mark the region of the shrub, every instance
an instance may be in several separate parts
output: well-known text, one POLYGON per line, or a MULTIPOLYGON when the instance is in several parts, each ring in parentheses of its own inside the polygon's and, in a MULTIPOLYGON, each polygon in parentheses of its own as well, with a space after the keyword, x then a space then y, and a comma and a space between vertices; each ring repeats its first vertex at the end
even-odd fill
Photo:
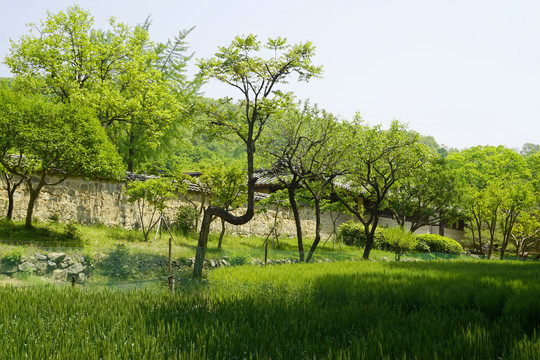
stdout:
POLYGON ((456 241, 450 238, 435 234, 420 234, 416 236, 418 243, 416 249, 419 251, 428 247, 430 252, 438 252, 443 253, 454 254, 458 255, 462 253, 463 249, 461 245, 456 241))
POLYGON ((192 231, 196 231, 196 222, 199 216, 198 210, 192 206, 180 206, 177 213, 175 218, 173 221, 172 226, 174 229, 182 231, 185 234, 192 231))
POLYGON ((338 230, 338 241, 339 241, 348 246, 365 246, 366 240, 363 226, 350 220, 346 222, 341 225, 338 230))
MULTIPOLYGON (((364 226, 351 220, 344 223, 339 227, 338 232, 338 241, 343 243, 348 246, 366 247, 367 239, 364 230, 364 226)), ((387 249, 388 247, 384 240, 381 230, 377 229, 375 235, 374 240, 373 249, 387 249)))
POLYGON ((0 263, 10 266, 15 266, 19 264, 22 256, 23 254, 21 250, 15 250, 5 254, 0 261, 2 262, 0 263))
POLYGON ((393 252, 395 252, 395 259, 400 260, 402 254, 413 249, 416 245, 418 241, 414 235, 414 234, 399 227, 389 228, 383 230, 382 232, 384 239, 384 243, 390 247, 393 252))

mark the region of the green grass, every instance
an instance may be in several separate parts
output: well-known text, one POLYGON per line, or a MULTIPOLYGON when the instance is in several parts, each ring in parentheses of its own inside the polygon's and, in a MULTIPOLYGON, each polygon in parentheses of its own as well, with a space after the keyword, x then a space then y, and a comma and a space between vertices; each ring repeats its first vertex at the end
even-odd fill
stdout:
MULTIPOLYGON (((48 278, 19 273, 15 278, 0 276, 0 319, 0 346, 3 358, 56 359, 75 358, 96 359, 371 359, 540 359, 540 263, 507 261, 465 261, 466 257, 435 254, 406 254, 404 259, 421 261, 360 261, 362 249, 344 247, 333 249, 331 244, 317 249, 317 259, 333 259, 333 263, 287 264, 266 267, 246 265, 220 268, 205 273, 205 281, 192 281, 187 267, 176 268, 177 290, 174 296, 167 291, 166 268, 168 237, 144 242, 139 232, 99 226, 62 225, 57 223, 37 224, 35 230, 25 231, 20 223, 0 222, 0 256, 12 260, 20 254, 64 250, 69 253, 84 255, 96 265, 90 281, 72 288, 66 284, 51 284, 48 278)), ((217 236, 211 235, 207 258, 227 258, 236 265, 264 258, 263 238, 226 236, 222 250, 217 250, 217 236)), ((185 259, 195 256, 197 235, 174 234, 173 259, 185 259)), ((282 239, 279 249, 269 249, 269 259, 298 258, 295 239, 282 239)), ((393 253, 373 250, 372 259, 393 259, 393 253)))
MULTIPOLYGON (((125 245, 134 253, 142 253, 158 255, 166 255, 168 251, 168 234, 164 232, 159 238, 152 233, 148 242, 145 242, 141 232, 134 230, 127 230, 116 227, 108 227, 100 225, 85 226, 77 224, 67 225, 55 222, 43 223, 36 223, 33 230, 26 230, 21 222, 12 222, 0 221, 0 255, 23 245, 25 252, 30 253, 42 250, 63 250, 84 253, 106 252, 120 245, 125 245)), ((226 234, 221 249, 217 250, 218 234, 210 234, 207 258, 240 257, 264 259, 264 238, 235 236, 226 234)), ((198 234, 183 234, 176 231, 173 235, 173 258, 189 258, 195 256, 198 234)), ((358 249, 336 245, 334 250, 332 245, 329 241, 325 246, 319 246, 316 253, 315 258, 323 259, 342 260, 358 259, 362 256, 358 249)), ((274 250, 269 243, 268 258, 273 259, 298 258, 296 239, 288 238, 281 238, 278 246, 276 242, 274 250)), ((311 245, 312 239, 306 239, 304 246, 306 253, 311 245)), ((374 258, 378 256, 379 252, 374 252, 374 258)), ((384 256, 388 253, 380 253, 384 256)))
POLYGON ((5 358, 56 359, 72 358, 105 359, 338 359, 540 359, 540 304, 539 263, 521 263, 441 261, 414 263, 353 261, 315 264, 296 264, 268 267, 244 266, 218 269, 210 273, 206 282, 187 282, 178 288, 175 295, 156 289, 117 291, 93 287, 65 288, 36 286, 24 288, 0 288, 0 347, 5 358))

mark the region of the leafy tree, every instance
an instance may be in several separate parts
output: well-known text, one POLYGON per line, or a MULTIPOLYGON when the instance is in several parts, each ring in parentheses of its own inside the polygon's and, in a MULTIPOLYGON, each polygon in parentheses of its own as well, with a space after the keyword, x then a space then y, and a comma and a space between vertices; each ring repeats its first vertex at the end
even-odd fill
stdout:
POLYGON ((393 228, 388 228, 383 231, 383 236, 386 243, 390 245, 395 253, 395 260, 398 261, 400 260, 402 255, 407 252, 413 249, 417 245, 418 241, 413 233, 409 231, 405 230, 401 227, 395 227, 393 228))
POLYGON ((267 135, 263 152, 274 163, 272 172, 287 188, 290 204, 295 218, 300 262, 304 261, 304 255, 301 226, 295 194, 300 185, 309 192, 309 197, 315 209, 315 239, 309 251, 306 261, 310 261, 320 241, 321 213, 321 202, 327 194, 327 190, 335 178, 345 172, 339 165, 346 145, 341 141, 340 134, 341 128, 333 115, 307 103, 296 107, 291 107, 275 120, 273 131, 267 135))
POLYGON ((22 178, 30 194, 26 217, 25 226, 31 227, 33 209, 43 186, 59 184, 69 176, 80 175, 89 177, 118 178, 123 170, 120 159, 99 123, 87 109, 73 104, 54 103, 37 94, 33 96, 19 96, 15 107, 4 107, 1 111, 3 115, 2 121, 5 129, 1 140, 0 148, 8 148, 12 155, 3 152, 0 164, 10 173, 22 178), (9 134, 7 141, 5 134, 9 134))
MULTIPOLYGON (((236 209, 245 203, 247 191, 246 174, 242 169, 234 164, 224 165, 226 164, 220 164, 205 169, 199 179, 199 184, 208 195, 209 206, 218 206, 226 211, 230 211, 236 209)), ((221 225, 221 230, 217 248, 221 249, 222 242, 225 231, 225 220, 220 217, 221 225)))
POLYGON ((522 155, 526 157, 534 154, 540 152, 540 144, 526 143, 522 146, 522 148, 520 152, 522 155))
MULTIPOLYGON (((245 145, 247 165, 247 208, 245 214, 236 216, 218 206, 209 206, 204 213, 194 269, 194 278, 202 277, 202 267, 206 251, 210 224, 214 216, 222 217, 226 222, 236 225, 240 225, 250 221, 254 214, 254 186, 257 179, 254 175, 254 158, 257 148, 257 143, 269 118, 279 110, 281 105, 290 97, 274 88, 287 81, 293 73, 298 74, 300 80, 307 80, 321 73, 321 68, 312 65, 311 60, 314 54, 314 46, 309 42, 291 46, 283 38, 269 39, 264 47, 254 34, 243 37, 236 37, 229 47, 220 47, 214 58, 198 61, 203 79, 213 79, 228 85, 239 91, 242 97, 235 106, 224 112, 220 111, 217 107, 205 104, 204 111, 209 115, 208 132, 212 134, 231 133, 240 138, 245 145), (272 51, 273 55, 268 60, 259 56, 263 49, 272 51)), ((232 98, 221 99, 221 103, 232 104, 232 98)))
POLYGON ((381 212, 388 206, 388 194, 395 186, 397 181, 410 175, 410 173, 422 165, 421 158, 426 149, 420 140, 418 134, 408 131, 405 125, 393 120, 389 130, 384 130, 379 126, 370 127, 362 124, 358 116, 355 122, 350 125, 348 131, 349 140, 344 140, 349 146, 347 153, 343 160, 343 165, 348 171, 345 177, 345 188, 334 187, 337 196, 351 214, 355 216, 363 225, 366 238, 366 245, 364 249, 363 258, 367 260, 374 243, 374 238, 381 212))
POLYGON ((175 196, 175 187, 170 178, 152 178, 145 181, 135 181, 128 183, 125 189, 125 193, 127 197, 127 201, 132 203, 137 202, 137 209, 143 234, 145 241, 148 241, 148 236, 151 230, 157 225, 161 218, 165 209, 167 208, 167 201, 175 196), (149 216, 148 220, 144 219, 149 216), (148 215, 147 211, 151 212, 148 215))
POLYGON ((338 240, 338 229, 337 222, 342 215, 348 210, 346 208, 341 202, 332 200, 332 194, 329 192, 328 196, 321 201, 321 209, 322 213, 328 213, 330 217, 332 224, 332 232, 331 232, 323 245, 325 245, 332 237, 333 247, 334 249, 335 245, 338 240))
POLYGON ((40 25, 31 24, 30 34, 22 36, 18 42, 12 41, 10 53, 5 59, 19 86, 27 91, 49 96, 59 102, 90 108, 123 155, 129 169, 133 170, 137 152, 144 148, 154 148, 179 110, 178 102, 172 94, 168 79, 159 69, 167 49, 159 46, 160 52, 153 49, 147 31, 141 26, 132 28, 111 18, 109 22, 111 30, 97 30, 93 28, 93 18, 90 13, 75 5, 55 14, 49 12, 45 21, 41 21, 40 25))
MULTIPOLYGON (((11 157, 11 153, 14 145, 14 138, 16 134, 16 122, 10 120, 18 110, 20 100, 15 92, 6 85, 5 81, 0 84, 0 127, 3 131, 0 131, 0 157, 11 163, 18 168, 22 168, 22 157, 11 157)), ((0 164, 0 174, 3 178, 4 184, 8 197, 8 204, 6 216, 6 220, 11 220, 13 215, 14 203, 14 195, 17 189, 24 181, 24 177, 18 177, 0 164)))
MULTIPOLYGON (((23 182, 24 178, 20 177, 16 177, 15 175, 11 173, 0 164, 0 176, 3 178, 5 189, 8 195, 8 204, 6 213, 6 217, 7 221, 12 220, 14 207, 14 195, 16 191, 23 182)), ((18 158, 17 161, 22 161, 22 158, 18 158)), ((15 166, 20 166, 20 163, 15 166)))
POLYGON ((454 172, 450 171, 445 160, 439 158, 432 153, 421 154, 422 158, 418 159, 423 165, 416 168, 410 175, 399 179, 389 195, 389 206, 394 218, 401 227, 405 227, 406 221, 410 221, 409 231, 414 232, 422 226, 437 225, 444 221, 453 221, 459 217, 458 198, 459 193, 454 172))
POLYGON ((502 239, 500 259, 503 260, 505 252, 512 236, 513 229, 522 213, 532 208, 536 202, 533 193, 533 185, 529 182, 524 182, 520 180, 515 180, 512 182, 506 183, 503 191, 504 195, 504 199, 501 206, 501 213, 500 226, 502 234, 502 239))
POLYGON ((523 212, 518 216, 514 226, 512 229, 511 236, 515 244, 517 257, 522 256, 528 248, 540 240, 540 210, 531 210, 526 212, 523 212))
MULTIPOLYGON (((503 210, 513 206, 508 201, 521 201, 519 196, 510 196, 507 192, 511 185, 529 181, 531 173, 523 157, 514 151, 501 146, 497 147, 491 146, 478 146, 449 155, 449 160, 458 173, 462 195, 462 202, 472 222, 472 229, 477 232, 477 239, 481 250, 487 245, 487 257, 489 258, 493 250, 497 234, 499 219, 503 210), (489 233, 489 241, 484 241, 483 232, 486 228, 489 233)), ((506 232, 506 238, 511 233, 506 232)))
POLYGON ((279 239, 281 224, 280 220, 278 220, 280 210, 286 208, 290 208, 290 205, 288 201, 288 195, 286 189, 281 189, 271 193, 267 198, 259 200, 258 205, 261 209, 257 212, 266 213, 270 207, 274 206, 275 208, 273 223, 268 234, 265 239, 263 245, 267 242, 271 235, 273 239, 272 248, 274 248, 274 240, 276 240, 279 248, 279 239))

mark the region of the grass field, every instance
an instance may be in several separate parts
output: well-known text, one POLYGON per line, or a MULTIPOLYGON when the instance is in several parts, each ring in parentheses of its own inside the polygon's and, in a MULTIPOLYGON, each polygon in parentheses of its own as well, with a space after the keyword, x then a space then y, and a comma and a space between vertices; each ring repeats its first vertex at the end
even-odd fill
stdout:
POLYGON ((332 263, 296 264, 267 267, 240 266, 213 270, 204 282, 183 281, 173 296, 161 287, 125 291, 94 287, 67 287, 39 286, 20 288, 0 287, 0 346, 4 358, 59 359, 73 358, 96 359, 203 359, 314 359, 540 359, 540 302, 539 265, 535 263, 438 261, 414 263, 345 261, 332 263))
MULTIPOLYGON (((121 244, 126 245, 127 263, 140 271, 117 283, 98 271, 85 283, 74 288, 31 275, 0 280, 0 358, 10 359, 318 359, 540 359, 540 263, 507 261, 475 261, 463 256, 447 257, 445 261, 435 254, 407 254, 408 259, 435 260, 414 262, 360 261, 361 251, 355 248, 326 246, 318 250, 318 259, 333 259, 332 263, 288 264, 267 267, 246 265, 219 268, 205 273, 205 281, 192 281, 188 269, 178 270, 176 294, 168 293, 164 267, 140 266, 154 259, 163 260, 167 252, 167 238, 142 243, 140 233, 105 227, 67 227, 61 224, 40 224, 31 232, 24 231, 18 223, 0 224, 0 257, 14 251, 29 253, 61 249, 91 257, 109 251, 121 244)), ((264 256, 263 239, 228 236, 225 240, 223 250, 215 250, 216 238, 211 239, 208 258, 250 259, 264 256)), ((196 237, 174 234, 173 258, 187 258, 195 254, 196 237)), ((296 258, 294 239, 283 239, 279 249, 270 251, 269 259, 296 258)), ((392 254, 374 251, 374 259, 393 258, 392 254)))

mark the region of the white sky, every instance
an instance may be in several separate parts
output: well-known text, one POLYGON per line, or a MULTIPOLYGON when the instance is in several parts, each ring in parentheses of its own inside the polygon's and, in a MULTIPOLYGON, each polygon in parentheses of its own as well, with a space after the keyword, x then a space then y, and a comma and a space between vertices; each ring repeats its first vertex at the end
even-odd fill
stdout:
MULTIPOLYGON (((162 41, 175 36, 179 30, 197 26, 187 39, 197 58, 207 58, 214 54, 218 46, 229 45, 234 36, 253 33, 261 39, 278 36, 287 37, 291 43, 311 40, 317 48, 314 64, 324 66, 323 78, 291 87, 299 99, 309 99, 328 111, 350 120, 357 110, 369 124, 381 123, 386 126, 394 119, 408 123, 411 128, 425 135, 432 135, 439 143, 460 149, 477 145, 504 145, 511 148, 520 148, 524 142, 540 143, 540 0, 356 0, 287 0, 259 1, 209 0, 169 1, 153 0, 82 0, 78 1, 0 0, 0 56, 2 60, 9 51, 9 39, 15 40, 29 32, 25 24, 45 19, 47 9, 54 13, 76 2, 94 15, 96 27, 106 29, 109 16, 132 25, 143 22, 147 15, 152 15, 153 24, 150 33, 152 40, 162 41)), ((232 89, 209 85, 202 89, 209 97, 238 96, 232 89)), ((0 77, 11 75, 3 63, 0 67, 0 77)))

